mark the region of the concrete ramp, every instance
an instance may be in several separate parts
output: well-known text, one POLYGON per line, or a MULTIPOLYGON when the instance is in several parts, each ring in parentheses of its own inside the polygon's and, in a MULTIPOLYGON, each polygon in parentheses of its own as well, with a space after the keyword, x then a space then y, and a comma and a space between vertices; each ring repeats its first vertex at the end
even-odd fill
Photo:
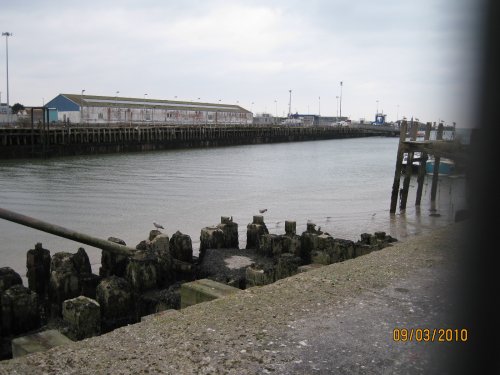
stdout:
POLYGON ((182 284, 180 292, 181 296, 181 309, 203 302, 212 300, 241 291, 240 289, 208 279, 201 279, 191 282, 182 284))

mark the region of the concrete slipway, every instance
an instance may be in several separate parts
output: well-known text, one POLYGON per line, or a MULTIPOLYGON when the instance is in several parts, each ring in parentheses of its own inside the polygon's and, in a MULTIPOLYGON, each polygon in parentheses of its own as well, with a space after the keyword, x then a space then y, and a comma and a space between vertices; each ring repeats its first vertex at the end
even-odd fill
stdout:
POLYGON ((467 342, 415 342, 397 342, 393 340, 393 328, 438 328, 467 329, 456 322, 454 313, 459 307, 452 291, 457 277, 458 249, 466 223, 457 223, 358 258, 305 272, 264 287, 252 288, 226 297, 157 316, 136 324, 120 328, 108 334, 0 363, 0 374, 296 374, 414 374, 452 373, 450 367, 470 343, 471 331, 467 342))

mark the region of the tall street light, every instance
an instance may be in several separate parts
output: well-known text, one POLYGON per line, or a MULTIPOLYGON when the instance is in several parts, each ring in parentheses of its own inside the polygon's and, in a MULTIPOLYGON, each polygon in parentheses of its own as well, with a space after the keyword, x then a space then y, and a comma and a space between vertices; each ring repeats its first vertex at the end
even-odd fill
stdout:
POLYGON ((318 97, 319 103, 319 113, 318 111, 319 115, 319 117, 321 113, 320 109, 321 111, 321 101, 320 96, 318 97))
POLYGON ((336 115, 337 119, 339 115, 338 109, 339 111, 339 96, 336 96, 336 115))
POLYGON ((289 112, 288 117, 291 117, 291 97, 292 91, 290 88, 289 93, 289 112))
POLYGON ((399 117, 399 103, 397 106, 397 110, 396 123, 398 121, 399 117))
POLYGON ((277 123, 278 119, 277 103, 277 99, 274 100, 275 104, 275 123, 277 123))
POLYGON ((379 112, 378 108, 379 100, 376 100, 377 105, 376 110, 376 116, 377 116, 379 112))
POLYGON ((147 121, 146 120, 146 98, 148 94, 146 92, 144 95, 143 113, 143 122, 147 121))
POLYGON ((9 32, 2 32, 2 36, 5 36, 6 44, 6 77, 7 97, 7 106, 9 117, 9 121, 10 119, 9 94, 9 78, 8 59, 8 37, 12 36, 13 34, 9 32))
POLYGON ((340 81, 340 117, 342 117, 342 89, 343 83, 344 82, 340 81))

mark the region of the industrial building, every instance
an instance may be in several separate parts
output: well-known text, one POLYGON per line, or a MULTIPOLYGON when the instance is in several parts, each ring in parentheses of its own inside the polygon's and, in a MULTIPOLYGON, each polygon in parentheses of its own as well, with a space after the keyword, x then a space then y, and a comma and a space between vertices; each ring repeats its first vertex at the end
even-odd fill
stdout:
POLYGON ((77 94, 60 94, 46 104, 45 108, 56 108, 58 123, 77 123, 89 125, 213 125, 229 124, 252 125, 253 117, 251 112, 237 105, 164 100, 120 97, 116 96, 101 96, 77 94))

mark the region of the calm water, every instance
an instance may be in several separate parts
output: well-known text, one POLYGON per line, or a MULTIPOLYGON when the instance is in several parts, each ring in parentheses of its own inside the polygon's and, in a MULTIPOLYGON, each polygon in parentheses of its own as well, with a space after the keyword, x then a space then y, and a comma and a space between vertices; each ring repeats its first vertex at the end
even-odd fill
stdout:
MULTIPOLYGON (((418 211, 414 205, 416 182, 412 179, 406 214, 389 215, 390 199, 398 138, 371 138, 336 140, 137 153, 74 157, 46 160, 0 161, 0 207, 102 238, 119 237, 132 247, 147 237, 155 221, 162 224, 170 237, 177 229, 192 236, 194 253, 198 253, 200 230, 204 227, 219 223, 221 216, 231 216, 239 224, 240 247, 245 247, 247 226, 259 209, 266 208, 265 221, 271 233, 284 233, 284 220, 296 220, 298 234, 305 230, 307 220, 311 220, 334 237, 358 240, 361 233, 382 230, 400 239, 452 222, 455 209, 464 208, 464 178, 441 177, 437 198, 439 217, 429 216, 430 175, 426 177, 422 206, 418 211)), ((81 245, 87 250, 95 273, 99 271, 100 250, 0 219, 0 266, 9 266, 25 276, 26 251, 39 241, 53 253, 59 251, 75 252, 81 245)))

